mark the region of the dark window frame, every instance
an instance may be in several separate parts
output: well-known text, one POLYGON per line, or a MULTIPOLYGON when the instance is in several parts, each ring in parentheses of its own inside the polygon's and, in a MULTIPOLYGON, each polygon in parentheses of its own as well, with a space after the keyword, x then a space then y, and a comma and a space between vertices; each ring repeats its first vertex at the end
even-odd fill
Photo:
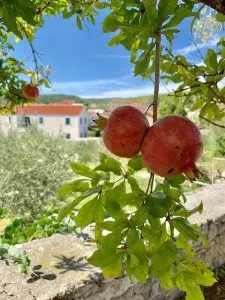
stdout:
POLYGON ((71 118, 70 117, 66 117, 65 120, 65 125, 71 125, 71 118))
POLYGON ((66 133, 65 135, 65 139, 68 140, 72 139, 71 138, 71 134, 70 133, 66 133))

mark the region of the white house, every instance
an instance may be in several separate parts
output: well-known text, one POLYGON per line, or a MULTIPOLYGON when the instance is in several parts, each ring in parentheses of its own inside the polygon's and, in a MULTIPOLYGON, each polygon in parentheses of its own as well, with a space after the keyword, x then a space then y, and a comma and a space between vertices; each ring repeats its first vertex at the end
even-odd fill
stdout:
POLYGON ((85 107, 81 104, 74 103, 68 104, 65 102, 54 104, 41 104, 25 105, 22 107, 17 107, 15 110, 16 115, 6 116, 0 115, 0 130, 6 134, 10 129, 21 129, 35 124, 38 128, 51 135, 57 135, 62 134, 68 140, 74 140, 79 138, 83 138, 87 137, 88 133, 88 116, 85 107))
POLYGON ((98 115, 96 114, 100 114, 101 115, 105 113, 104 109, 88 109, 87 111, 89 119, 89 126, 94 126, 95 124, 95 120, 98 119, 98 115))

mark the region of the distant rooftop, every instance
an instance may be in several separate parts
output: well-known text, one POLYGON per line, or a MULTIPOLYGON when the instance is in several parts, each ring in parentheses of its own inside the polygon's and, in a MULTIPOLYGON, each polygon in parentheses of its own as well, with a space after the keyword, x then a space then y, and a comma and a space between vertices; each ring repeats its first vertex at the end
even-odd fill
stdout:
POLYGON ((36 103, 32 105, 25 105, 20 107, 16 107, 15 111, 17 114, 28 115, 79 115, 84 107, 83 104, 73 103, 73 100, 64 100, 60 102, 52 104, 44 104, 36 103))

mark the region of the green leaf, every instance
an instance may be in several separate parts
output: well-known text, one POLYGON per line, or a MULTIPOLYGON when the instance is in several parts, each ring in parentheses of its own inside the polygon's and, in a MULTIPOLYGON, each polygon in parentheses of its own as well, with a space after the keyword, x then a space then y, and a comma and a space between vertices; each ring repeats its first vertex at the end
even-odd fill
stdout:
POLYGON ((172 205, 171 200, 167 195, 159 193, 156 193, 151 196, 148 197, 149 201, 149 212, 152 216, 156 218, 160 218, 165 217, 169 210, 171 206, 172 205))
POLYGON ((196 213, 197 211, 200 215, 203 211, 203 203, 201 202, 200 204, 191 210, 188 211, 188 215, 186 216, 188 217, 196 213))
POLYGON ((155 277, 158 278, 160 278, 160 274, 164 272, 165 270, 169 269, 176 260, 177 258, 177 250, 175 246, 174 241, 170 240, 168 240, 162 244, 155 252, 152 256, 152 263, 150 269, 151 274, 155 277))
POLYGON ((147 253, 147 249, 146 249, 142 239, 140 237, 138 233, 135 229, 131 229, 128 234, 127 237, 127 244, 129 248, 129 253, 132 253, 137 258, 139 262, 138 266, 134 268, 133 265, 133 261, 132 263, 132 267, 129 262, 127 266, 126 265, 126 269, 128 272, 129 276, 134 275, 139 281, 143 283, 146 282, 148 276, 149 262, 149 261, 147 253))
POLYGON ((144 29, 142 32, 142 39, 143 37, 145 38, 154 37, 156 32, 157 32, 161 29, 160 26, 161 26, 159 18, 158 11, 156 8, 156 1, 143 0, 143 3, 145 8, 146 14, 145 13, 142 17, 143 20, 142 27, 144 27, 144 29))
POLYGON ((122 235, 121 232, 113 232, 103 237, 102 242, 102 247, 110 252, 113 250, 116 250, 117 248, 120 244, 122 239, 122 235))
POLYGON ((1 5, 0 16, 2 17, 5 24, 9 31, 11 31, 20 38, 22 39, 23 37, 21 32, 18 28, 17 17, 21 17, 30 24, 32 25, 36 25, 35 18, 34 19, 36 12, 36 7, 32 1, 28 0, 20 0, 20 4, 18 6, 18 3, 14 0, 9 1, 3 0, 1 0, 1 5))
POLYGON ((122 230, 128 227, 128 223, 129 223, 128 219, 122 218, 124 219, 118 219, 114 221, 106 221, 102 223, 98 223, 98 227, 99 227, 108 231, 111 231, 122 232, 122 230))
POLYGON ((99 170, 105 172, 112 172, 116 175, 120 175, 122 174, 122 170, 120 161, 117 160, 111 157, 104 155, 101 160, 101 164, 96 167, 95 169, 96 171, 99 170))
POLYGON ((103 22, 103 32, 107 33, 108 32, 114 32, 118 29, 123 29, 132 32, 137 32, 141 29, 137 26, 135 26, 131 24, 127 24, 122 21, 123 19, 124 18, 119 18, 117 14, 112 13, 106 17, 103 22))
POLYGON ((138 195, 134 193, 127 193, 129 194, 125 194, 122 196, 121 197, 118 202, 119 202, 122 207, 130 205, 131 206, 140 207, 141 203, 143 199, 138 195))
POLYGON ((90 197, 90 196, 98 193, 102 191, 103 187, 104 186, 100 185, 92 188, 87 189, 86 191, 82 193, 81 197, 84 198, 90 197))
POLYGON ((80 15, 77 14, 76 21, 77 21, 77 25, 80 30, 82 30, 82 21, 80 15))
POLYGON ((106 210, 109 214, 112 217, 116 219, 119 218, 125 218, 125 214, 122 210, 120 205, 120 201, 124 196, 126 192, 124 182, 122 182, 122 183, 116 186, 115 188, 111 189, 105 191, 103 195, 103 200, 104 206, 106 210))
POLYGON ((173 14, 177 6, 178 0, 169 0, 171 1, 165 0, 160 0, 158 7, 159 15, 160 20, 162 23, 169 18, 171 14, 173 14))
POLYGON ((196 13, 189 11, 191 10, 184 5, 182 5, 176 10, 174 15, 171 17, 170 21, 163 26, 163 28, 168 28, 175 27, 181 23, 184 19, 188 17, 195 16, 196 14, 196 13))
POLYGON ((188 239, 196 241, 198 239, 199 235, 196 231, 187 220, 181 217, 178 217, 174 218, 170 221, 174 228, 177 229, 180 233, 181 234, 188 239))
POLYGON ((116 255, 115 251, 111 251, 111 252, 106 249, 101 248, 101 249, 98 250, 94 252, 90 258, 88 258, 88 262, 93 265, 97 267, 104 267, 113 264, 116 259, 116 255))
POLYGON ((204 61, 207 66, 215 71, 219 70, 218 69, 217 55, 215 51, 212 49, 208 49, 206 56, 204 60, 204 61))
POLYGON ((185 238, 181 236, 177 236, 179 237, 176 237, 176 245, 178 249, 182 249, 186 252, 188 256, 194 256, 195 254, 195 250, 193 249, 185 238))
POLYGON ((161 225, 160 223, 160 226, 156 229, 151 227, 147 225, 143 227, 141 231, 142 231, 142 236, 143 234, 144 238, 150 242, 150 246, 156 248, 160 246, 160 244, 164 242, 167 235, 166 228, 166 222, 165 222, 161 225))
POLYGON ((144 75, 146 72, 149 66, 153 47, 154 47, 154 43, 153 45, 151 44, 148 48, 148 49, 142 52, 138 59, 135 63, 134 74, 135 76, 140 75, 144 75))
POLYGON ((84 179, 79 179, 64 185, 63 187, 59 189, 58 194, 58 195, 62 197, 72 193, 75 192, 83 192, 89 189, 89 183, 84 181, 86 180, 84 179))
POLYGON ((112 264, 108 265, 103 268, 103 274, 105 278, 117 278, 121 276, 122 276, 122 253, 117 253, 115 259, 112 264))
POLYGON ((194 280, 195 279, 190 278, 188 273, 187 273, 181 272, 183 273, 178 274, 176 278, 176 284, 179 289, 184 291, 186 292, 186 296, 185 299, 188 300, 204 300, 204 297, 200 287, 194 280))
POLYGON ((80 175, 86 177, 93 178, 96 174, 96 172, 88 167, 87 165, 80 163, 72 163, 71 166, 72 171, 78 175, 80 175))
MULTIPOLYGON (((20 4, 19 5, 14 5, 16 6, 18 12, 17 14, 18 16, 23 18, 28 24, 35 26, 37 22, 35 20, 36 12, 36 8, 33 1, 27 0, 20 0, 20 4)), ((16 4, 16 0, 14 0, 14 3, 16 4)))
POLYGON ((145 223, 148 217, 148 209, 147 205, 143 205, 143 206, 139 208, 131 219, 131 221, 130 219, 131 227, 134 227, 142 225, 145 223))
POLYGON ((58 219, 59 221, 63 220, 66 216, 70 214, 76 206, 82 199, 82 197, 79 197, 73 201, 65 206, 65 207, 61 209, 63 210, 60 210, 58 219))
POLYGON ((145 167, 144 164, 143 160, 141 155, 137 155, 139 156, 136 156, 132 158, 128 161, 128 166, 132 168, 133 170, 138 171, 144 168, 145 167))
POLYGON ((180 174, 178 175, 177 175, 167 178, 167 180, 171 186, 176 187, 177 187, 185 182, 186 178, 184 175, 180 174))
POLYGON ((77 225, 83 227, 85 227, 94 222, 100 223, 101 222, 104 220, 104 210, 102 204, 101 198, 98 196, 97 196, 82 206, 79 210, 76 220, 77 225))
POLYGON ((172 46, 172 41, 174 40, 176 32, 177 33, 181 31, 177 29, 165 29, 167 30, 163 30, 162 33, 163 34, 164 34, 167 39, 170 43, 172 46))
POLYGON ((111 14, 107 16, 104 20, 103 25, 103 32, 107 33, 108 32, 114 32, 119 28, 120 22, 118 22, 118 17, 113 13, 111 13, 111 14))
POLYGON ((217 12, 216 17, 216 21, 219 22, 224 23, 225 21, 225 15, 221 13, 217 12))
POLYGON ((128 176, 128 182, 131 188, 132 192, 136 194, 141 196, 145 195, 145 193, 140 187, 137 181, 134 177, 130 176, 128 176))

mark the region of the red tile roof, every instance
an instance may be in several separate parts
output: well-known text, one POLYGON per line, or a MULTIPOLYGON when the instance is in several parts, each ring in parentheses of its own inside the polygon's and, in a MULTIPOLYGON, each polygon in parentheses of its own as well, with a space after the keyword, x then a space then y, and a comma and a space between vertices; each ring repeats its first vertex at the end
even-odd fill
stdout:
POLYGON ((35 104, 33 105, 29 105, 31 106, 26 105, 22 107, 17 107, 16 110, 16 114, 29 115, 79 115, 81 112, 83 108, 83 105, 81 104, 69 105, 61 105, 63 104, 55 105, 57 104, 51 105, 45 105, 35 104))

